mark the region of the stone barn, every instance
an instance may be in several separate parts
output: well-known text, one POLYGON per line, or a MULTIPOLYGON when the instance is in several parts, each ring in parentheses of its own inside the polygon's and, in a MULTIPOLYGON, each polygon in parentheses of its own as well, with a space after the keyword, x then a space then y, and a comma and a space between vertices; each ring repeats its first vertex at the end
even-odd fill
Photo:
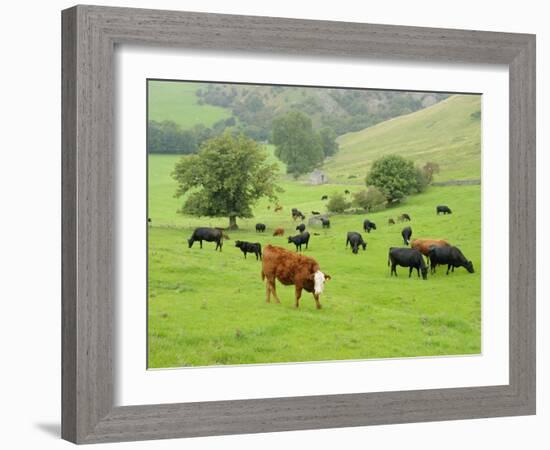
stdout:
POLYGON ((309 181, 310 179, 310 184, 314 185, 318 185, 323 184, 328 182, 328 177, 321 170, 317 169, 316 169, 310 174, 309 181))

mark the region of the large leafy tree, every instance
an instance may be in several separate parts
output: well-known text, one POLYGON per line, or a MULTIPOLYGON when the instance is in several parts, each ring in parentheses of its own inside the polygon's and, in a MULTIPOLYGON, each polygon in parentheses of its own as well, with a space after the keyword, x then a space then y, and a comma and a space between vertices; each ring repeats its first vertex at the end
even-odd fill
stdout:
POLYGON ((366 178, 366 182, 367 186, 374 186, 380 190, 385 196, 389 203, 399 201, 407 195, 413 193, 422 191, 426 186, 425 178, 421 170, 415 167, 413 161, 404 158, 398 155, 388 155, 375 161, 366 178))
POLYGON ((242 135, 234 137, 228 132, 204 142, 198 154, 184 157, 178 161, 172 174, 178 185, 175 197, 186 197, 181 209, 182 213, 200 216, 229 217, 229 227, 233 229, 237 228, 236 217, 249 218, 253 216, 252 207, 258 199, 265 196, 273 200, 277 200, 277 193, 283 190, 275 184, 277 172, 277 165, 267 163, 267 153, 254 141, 242 135))
POLYGON ((292 111, 274 119, 273 123, 272 140, 275 146, 275 155, 287 165, 287 173, 292 174, 296 177, 302 174, 309 172, 320 165, 324 158, 324 154, 321 139, 318 134, 313 131, 311 119, 306 115, 297 111, 292 111))
POLYGON ((332 128, 327 127, 320 130, 319 134, 323 151, 325 157, 333 156, 339 150, 339 145, 336 141, 337 136, 335 132, 332 128))

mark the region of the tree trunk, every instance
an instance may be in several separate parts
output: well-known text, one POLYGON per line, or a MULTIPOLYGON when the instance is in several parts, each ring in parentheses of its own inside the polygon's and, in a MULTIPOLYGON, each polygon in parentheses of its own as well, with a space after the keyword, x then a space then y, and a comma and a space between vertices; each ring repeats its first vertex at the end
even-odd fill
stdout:
POLYGON ((236 221, 237 216, 229 216, 229 228, 230 230, 234 230, 238 229, 238 227, 236 221))

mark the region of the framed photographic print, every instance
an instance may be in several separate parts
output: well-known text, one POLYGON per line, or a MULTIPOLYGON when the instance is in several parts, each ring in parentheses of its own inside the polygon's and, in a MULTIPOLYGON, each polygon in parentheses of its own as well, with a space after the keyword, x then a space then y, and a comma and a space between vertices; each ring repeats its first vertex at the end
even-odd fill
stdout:
POLYGON ((63 10, 63 438, 79 443, 167 438, 535 414, 535 43, 532 35, 85 6, 63 10))

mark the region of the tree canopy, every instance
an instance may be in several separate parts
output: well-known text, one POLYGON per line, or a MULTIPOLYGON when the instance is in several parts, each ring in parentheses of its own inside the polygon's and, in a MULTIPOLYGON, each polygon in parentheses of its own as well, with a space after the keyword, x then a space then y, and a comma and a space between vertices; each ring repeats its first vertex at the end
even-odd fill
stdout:
POLYGON ((275 146, 275 155, 287 165, 287 173, 292 174, 296 177, 302 174, 309 172, 320 165, 324 158, 324 154, 321 139, 318 134, 314 132, 311 120, 307 115, 297 111, 291 111, 274 119, 273 123, 272 140, 275 146))
POLYGON ((267 163, 267 153, 263 151, 259 144, 243 135, 233 136, 228 131, 222 135, 205 141, 197 154, 183 157, 176 163, 172 176, 178 185, 175 197, 186 196, 180 212, 198 216, 229 217, 229 228, 237 228, 236 217, 249 218, 253 216, 252 207, 258 199, 265 196, 273 200, 277 200, 277 193, 283 190, 275 184, 277 172, 277 165, 267 163))
POLYGON ((366 182, 367 186, 375 186, 383 193, 389 203, 401 200, 406 195, 424 190, 427 184, 425 177, 421 170, 415 167, 413 161, 404 158, 398 155, 389 155, 376 160, 373 165, 366 178, 366 182))

